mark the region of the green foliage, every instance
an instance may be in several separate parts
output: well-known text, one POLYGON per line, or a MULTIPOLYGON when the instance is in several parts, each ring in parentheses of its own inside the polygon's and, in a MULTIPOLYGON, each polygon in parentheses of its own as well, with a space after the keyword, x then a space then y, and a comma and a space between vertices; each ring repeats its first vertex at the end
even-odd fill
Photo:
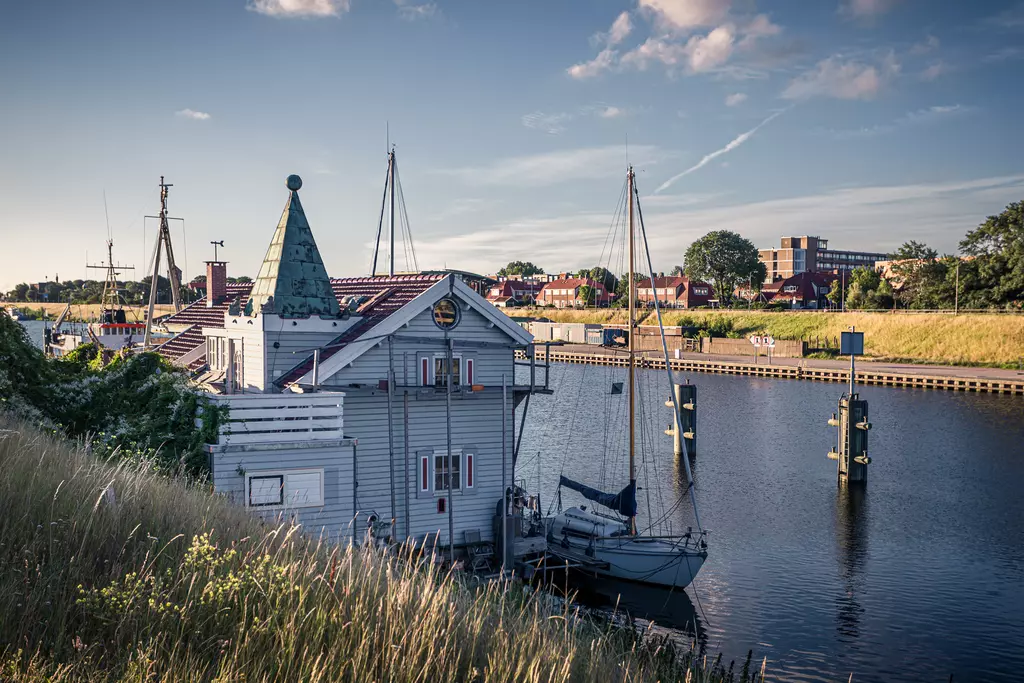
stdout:
POLYGON ((608 269, 599 266, 589 269, 582 269, 579 273, 579 278, 589 278, 603 285, 606 292, 615 292, 618 285, 619 281, 608 269))
POLYGON ((686 252, 684 262, 684 271, 691 279, 709 282, 713 285, 716 296, 721 302, 728 302, 732 297, 733 292, 741 281, 752 281, 763 282, 766 276, 766 269, 764 264, 759 261, 757 248, 748 240, 735 233, 728 231, 713 231, 692 243, 686 252))
POLYGON ((29 340, 22 326, 5 316, 0 316, 0 412, 12 413, 39 425, 62 430, 70 436, 89 439, 94 452, 101 456, 151 460, 155 466, 172 473, 204 474, 207 466, 204 444, 215 440, 221 413, 199 392, 192 387, 183 373, 155 353, 117 353, 105 367, 99 349, 93 344, 85 344, 61 359, 47 359, 29 340))
POLYGON ((851 309, 890 309, 893 305, 893 294, 891 286, 873 268, 859 267, 852 271, 848 280, 849 285, 846 297, 846 308, 851 309))
POLYGON ((517 275, 526 276, 543 274, 544 270, 531 262, 517 261, 512 261, 498 271, 497 275, 501 277, 507 277, 511 275, 517 275))
POLYGON ((968 304, 973 307, 1007 307, 1019 310, 1024 307, 1024 201, 1009 204, 999 216, 991 216, 983 223, 966 235, 960 246, 962 252, 975 258, 961 265, 961 286, 968 304))
POLYGON ((579 287, 578 296, 587 305, 594 305, 596 304, 594 288, 589 285, 584 284, 579 287))

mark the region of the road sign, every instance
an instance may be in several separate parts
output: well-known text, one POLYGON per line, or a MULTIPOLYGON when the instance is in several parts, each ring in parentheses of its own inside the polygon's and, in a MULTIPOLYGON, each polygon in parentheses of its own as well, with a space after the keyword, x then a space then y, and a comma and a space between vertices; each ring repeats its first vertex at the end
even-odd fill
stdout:
POLYGON ((864 354, 864 332, 841 332, 841 345, 840 354, 855 356, 864 354))
POLYGON ((771 335, 762 337, 762 344, 769 348, 774 348, 775 344, 775 340, 771 335))
POLYGON ((749 339, 752 345, 756 347, 760 347, 762 343, 762 338, 757 335, 752 335, 749 339))

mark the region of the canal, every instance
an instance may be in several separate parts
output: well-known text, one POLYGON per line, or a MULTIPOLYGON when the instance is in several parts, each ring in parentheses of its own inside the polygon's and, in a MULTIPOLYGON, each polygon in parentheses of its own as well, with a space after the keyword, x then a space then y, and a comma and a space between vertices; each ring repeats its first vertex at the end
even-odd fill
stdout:
MULTIPOLYGON (((844 385, 693 373, 688 380, 698 385, 697 454, 692 460, 702 523, 709 532, 709 560, 684 595, 630 585, 588 587, 581 599, 596 606, 620 598, 636 617, 652 619, 686 644, 696 635, 712 655, 720 651, 739 665, 751 648, 757 661, 767 656, 770 680, 839 681, 913 681, 1020 681, 1024 668, 1024 397, 868 387, 859 391, 870 403, 870 477, 865 489, 837 487, 835 462, 825 456, 836 440, 836 430, 826 425, 844 385)), ((554 365, 551 376, 552 396, 532 396, 516 476, 549 507, 554 498, 559 473, 614 492, 626 484, 625 394, 612 394, 612 384, 626 379, 624 369, 577 365, 554 365)), ((663 371, 641 371, 640 460, 640 529, 657 521, 659 530, 679 532, 694 524, 683 469, 663 431, 671 421, 668 383, 663 371)), ((563 506, 586 502, 565 490, 563 506)))

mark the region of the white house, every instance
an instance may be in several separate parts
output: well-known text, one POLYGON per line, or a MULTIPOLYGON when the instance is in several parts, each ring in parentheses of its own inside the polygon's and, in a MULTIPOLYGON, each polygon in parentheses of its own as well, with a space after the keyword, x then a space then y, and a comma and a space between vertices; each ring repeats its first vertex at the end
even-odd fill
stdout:
POLYGON ((515 384, 514 352, 531 346, 533 337, 454 275, 434 274, 329 279, 297 195, 302 181, 291 175, 287 202, 258 276, 248 292, 235 291, 210 308, 202 299, 167 321, 185 330, 166 345, 168 355, 194 368, 230 407, 232 421, 225 427, 219 443, 210 447, 212 478, 215 489, 268 518, 287 513, 312 532, 338 536, 360 535, 375 518, 378 529, 398 540, 437 534, 440 546, 478 535, 485 541, 493 539, 495 515, 505 487, 513 482, 514 407, 533 387, 515 384))

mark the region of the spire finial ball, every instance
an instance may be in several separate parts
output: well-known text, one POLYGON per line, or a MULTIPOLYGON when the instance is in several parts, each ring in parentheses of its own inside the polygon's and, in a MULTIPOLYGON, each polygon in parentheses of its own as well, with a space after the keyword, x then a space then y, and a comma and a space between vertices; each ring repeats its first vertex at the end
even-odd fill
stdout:
POLYGON ((286 183, 287 188, 292 191, 297 191, 301 188, 302 184, 302 179, 297 175, 293 174, 288 176, 286 183))

